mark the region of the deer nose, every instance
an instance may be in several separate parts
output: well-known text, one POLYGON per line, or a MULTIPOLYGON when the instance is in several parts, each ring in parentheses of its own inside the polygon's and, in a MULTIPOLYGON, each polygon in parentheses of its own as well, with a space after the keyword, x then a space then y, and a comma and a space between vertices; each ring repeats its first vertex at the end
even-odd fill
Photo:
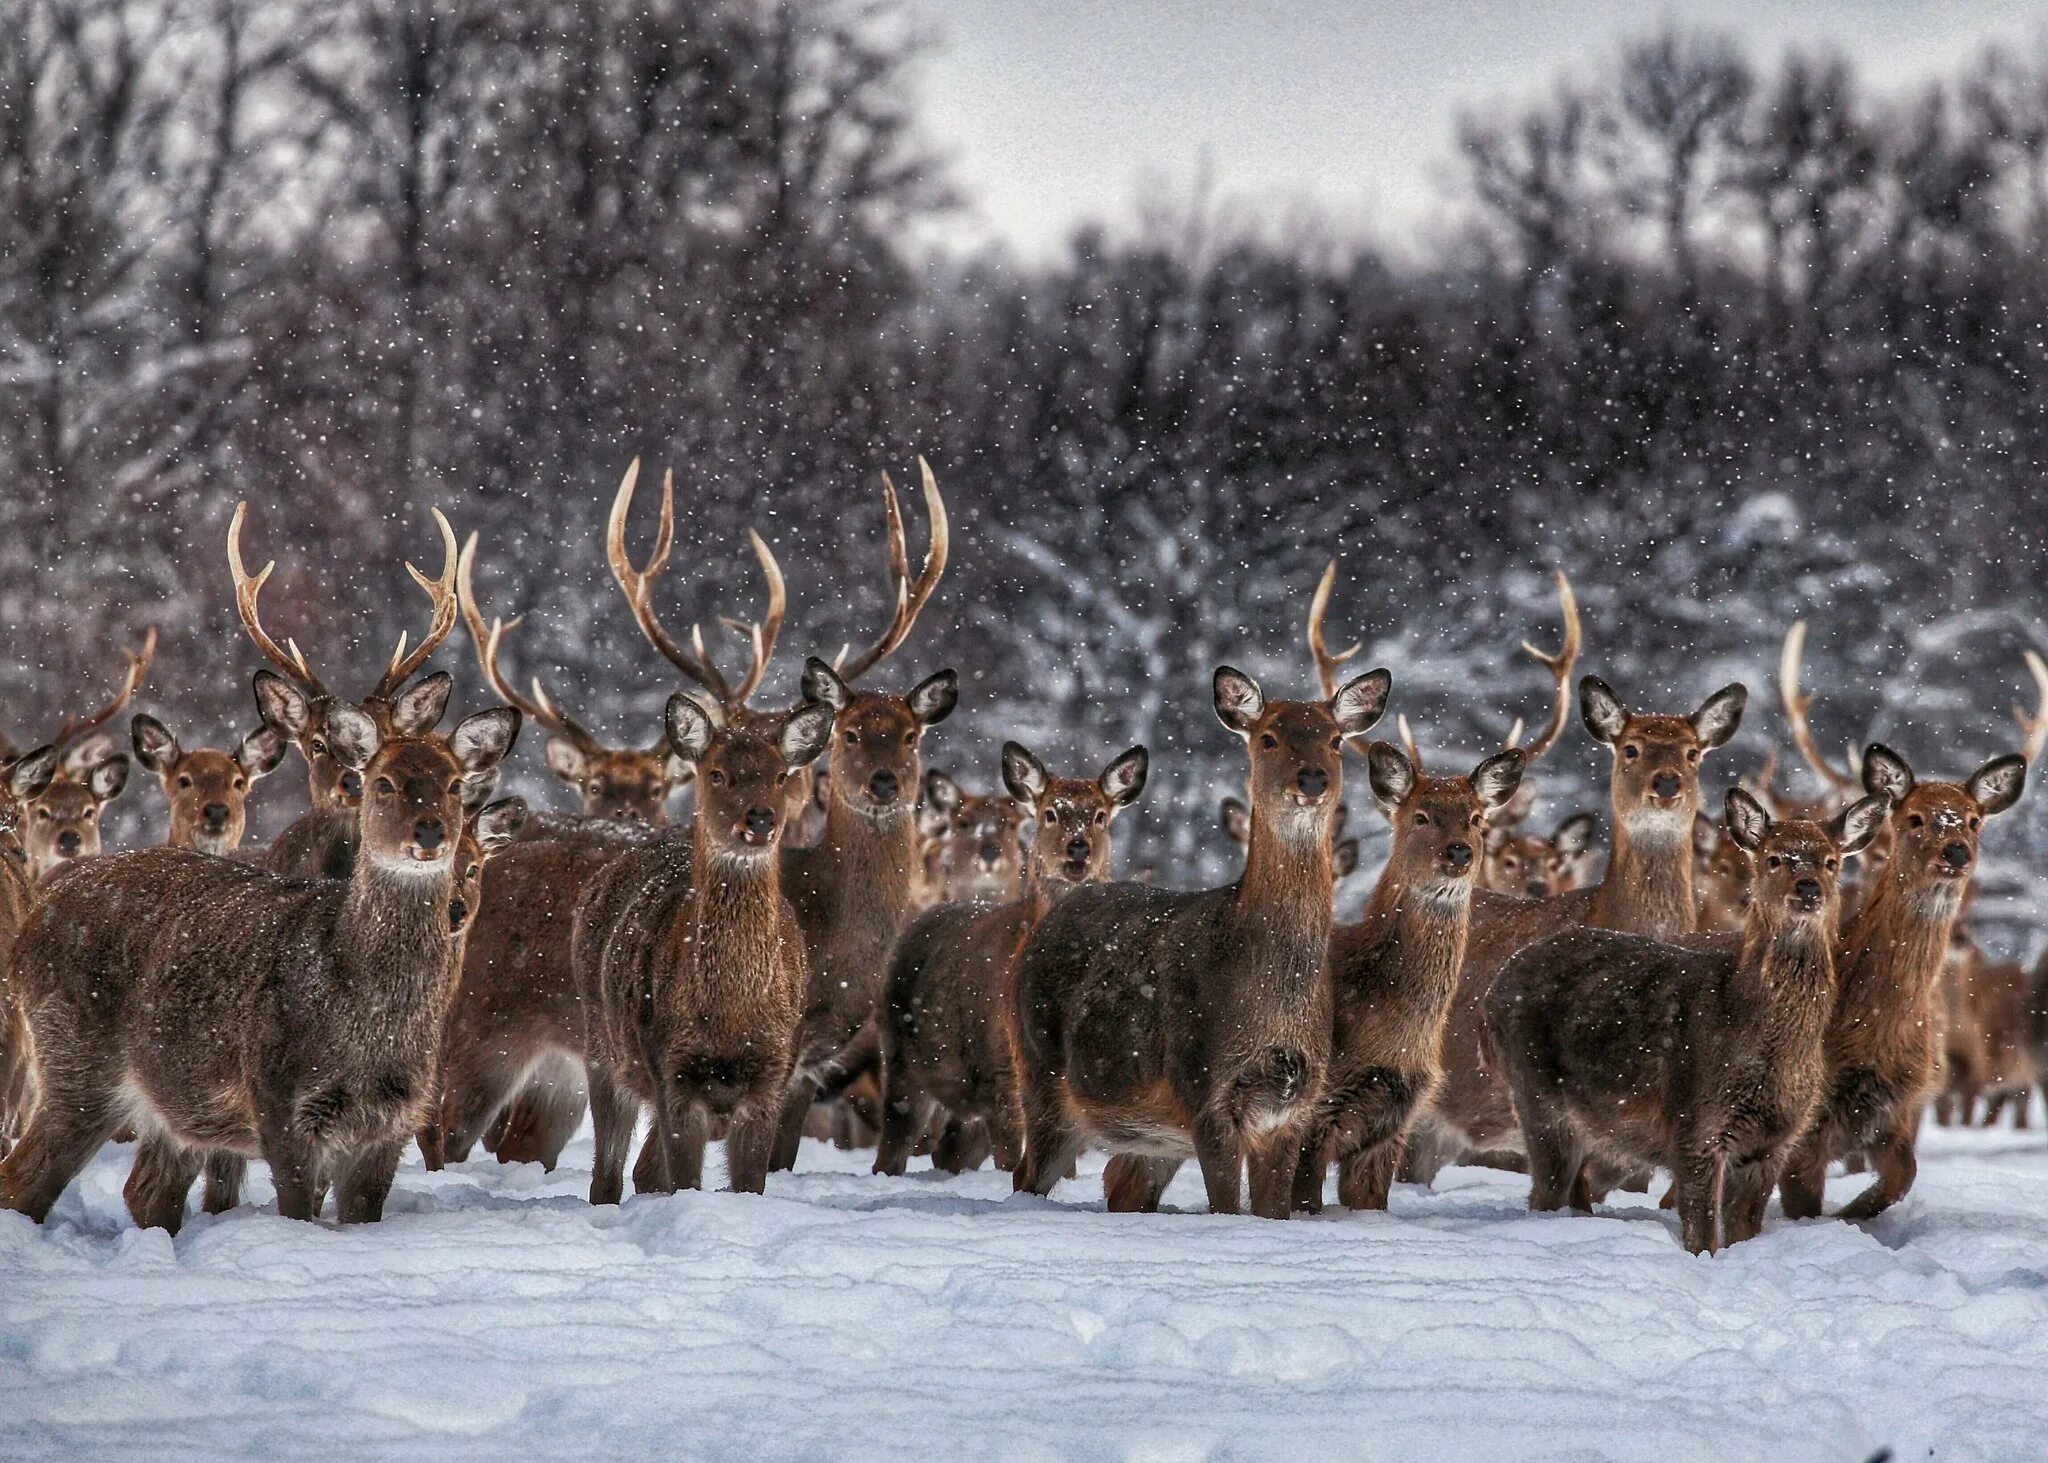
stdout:
POLYGON ((1069 842, 1066 848, 1067 859, 1077 865, 1087 862, 1092 852, 1090 845, 1086 839, 1077 837, 1069 842))
POLYGON ((1303 768, 1298 772, 1297 785, 1303 795, 1312 798, 1320 797, 1328 787, 1329 778, 1326 772, 1318 768, 1303 768))
POLYGON ((227 822, 230 810, 225 803, 209 803, 202 808, 202 816, 205 822, 214 827, 221 827, 227 822))
POLYGON ((1463 869, 1470 865, 1472 858, 1472 850, 1469 844, 1462 842, 1456 842, 1447 846, 1444 851, 1445 860, 1455 869, 1463 869))
POLYGON ((1960 869, 1969 865, 1971 857, 1970 848, 1965 844, 1958 841, 1948 843, 1943 850, 1943 859, 1951 868, 1960 869))
POLYGON ((996 842, 984 842, 980 847, 979 853, 982 861, 986 864, 993 866, 1001 861, 1003 854, 1002 846, 996 842))
POLYGON ((1680 780, 1677 774, 1668 771, 1655 774, 1652 780, 1652 790, 1654 795, 1660 798, 1673 798, 1678 795, 1680 788, 1680 780))
POLYGON ((874 773, 869 782, 870 795, 876 801, 884 804, 893 802, 897 798, 899 790, 898 780, 894 772, 885 769, 874 773))
POLYGON ((765 841, 774 832, 775 820, 773 812, 766 807, 752 806, 746 811, 743 822, 746 833, 751 837, 765 841))
POLYGON ((1821 897, 1821 887, 1817 879, 1805 877, 1795 882, 1794 890, 1800 900, 1809 908, 1817 906, 1821 897))
POLYGON ((67 858, 74 856, 79 852, 81 845, 81 838, 77 832, 68 830, 59 835, 57 842, 58 853, 67 858))
POLYGON ((363 780, 360 772, 351 769, 343 772, 340 779, 340 786, 344 794, 351 798, 361 797, 363 787, 363 780))
POLYGON ((1527 882, 1526 889, 1529 897, 1540 899, 1547 898, 1550 892, 1547 882, 1540 879, 1532 879, 1527 882))
POLYGON ((423 819, 416 821, 414 828, 414 841, 422 850, 431 852, 438 849, 443 843, 445 834, 444 827, 439 819, 423 819))

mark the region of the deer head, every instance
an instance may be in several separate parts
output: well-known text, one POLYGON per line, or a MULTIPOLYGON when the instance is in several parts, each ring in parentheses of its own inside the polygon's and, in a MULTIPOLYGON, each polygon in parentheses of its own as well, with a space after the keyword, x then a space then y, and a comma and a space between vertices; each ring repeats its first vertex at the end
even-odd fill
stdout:
POLYGON ((1701 806, 1699 775, 1705 753, 1726 743, 1738 729, 1748 693, 1738 682, 1713 693, 1690 717, 1629 713, 1613 690, 1597 677, 1587 676, 1580 683, 1582 711, 1588 731, 1614 754, 1610 791, 1617 830, 1640 842, 1690 839, 1693 821, 1701 806))
MULTIPOLYGON (((1593 814, 1582 812, 1568 817, 1547 837, 1519 832, 1514 826, 1494 826, 1494 819, 1512 820, 1513 804, 1490 816, 1482 885, 1492 891, 1542 899, 1569 892, 1581 886, 1598 821, 1593 814)), ((1513 803, 1522 801, 1519 792, 1513 803)))
POLYGON ((482 878, 486 862, 518 839, 529 811, 524 799, 515 797, 488 803, 467 815, 455 853, 455 882, 449 903, 450 932, 462 935, 482 903, 482 878))
POLYGON ((1989 760, 1961 784, 1918 780, 1903 757, 1883 744, 1872 743, 1862 758, 1863 787, 1873 796, 1885 798, 1891 808, 1892 843, 1886 868, 1908 886, 1925 889, 1943 906, 1959 910, 1965 889, 1975 870, 1979 838, 1984 821, 2013 807, 2023 791, 2028 762, 2017 754, 1989 760))
POLYGON ((1336 689, 1325 701, 1267 701, 1254 679, 1227 665, 1215 670, 1212 687, 1216 712, 1222 723, 1245 740, 1250 756, 1249 794, 1255 825, 1262 817, 1285 845, 1302 850, 1327 841, 1342 794, 1342 753, 1345 743, 1370 731, 1383 714, 1391 688, 1391 674, 1383 669, 1371 671, 1336 689))
POLYGON ((1095 780, 1053 777, 1039 759, 1015 741, 1007 741, 1001 751, 1002 777, 1011 794, 1037 825, 1031 849, 1032 878, 1040 893, 1053 893, 1060 887, 1107 880, 1110 873, 1111 851, 1110 826, 1116 815, 1135 801, 1146 785, 1150 755, 1143 746, 1133 747, 1110 762, 1095 780))
POLYGON ((673 754, 697 770, 696 836, 701 855, 714 861, 753 861, 770 857, 800 803, 792 796, 794 776, 821 756, 831 738, 835 711, 822 703, 805 703, 785 718, 772 736, 751 725, 734 725, 687 692, 670 696, 664 721, 673 754))
POLYGON ((1467 898, 1480 872, 1489 814, 1508 805, 1519 787, 1528 757, 1513 747, 1482 760, 1467 776, 1445 778, 1423 775, 1396 746, 1378 740, 1367 749, 1368 774, 1373 793, 1387 813, 1394 834, 1385 878, 1433 903, 1455 902, 1467 898))
POLYGON ((926 772, 918 812, 920 833, 926 838, 930 864, 945 886, 948 899, 1006 899, 1015 898, 1021 886, 1025 857, 1022 834, 1032 814, 1013 795, 968 793, 942 771, 926 772))
POLYGON ((1729 790, 1725 817, 1731 840, 1749 855, 1753 869, 1750 901, 1751 917, 1773 927, 1790 921, 1815 923, 1831 936, 1837 919, 1842 861, 1862 851, 1883 826, 1889 805, 1884 797, 1865 798, 1851 805, 1826 825, 1806 820, 1776 821, 1755 798, 1739 787, 1729 790))
POLYGON ((905 696, 855 691, 831 665, 812 656, 804 665, 802 688, 806 700, 821 702, 833 708, 837 721, 832 749, 830 788, 834 802, 873 822, 891 821, 912 810, 912 790, 920 786, 920 748, 924 731, 949 716, 958 702, 957 675, 944 669, 923 680, 905 696))
POLYGON ((171 807, 168 845, 222 856, 239 847, 246 830, 246 800, 255 783, 278 768, 286 752, 284 737, 275 727, 264 726, 244 737, 232 753, 209 748, 183 749, 174 733, 160 721, 146 714, 135 715, 130 727, 136 762, 157 778, 171 807))

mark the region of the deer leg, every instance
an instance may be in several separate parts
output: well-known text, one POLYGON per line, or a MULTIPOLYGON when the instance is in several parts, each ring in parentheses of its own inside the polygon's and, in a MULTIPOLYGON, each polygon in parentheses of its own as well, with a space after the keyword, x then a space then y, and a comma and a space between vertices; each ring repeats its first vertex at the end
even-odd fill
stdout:
POLYGON ((1029 1079, 1021 1095, 1025 1136, 1023 1158, 1013 1171, 1013 1190, 1048 1196, 1081 1153, 1085 1140, 1066 1115, 1059 1083, 1056 1079, 1040 1077, 1029 1079))
POLYGON ((1825 1151, 1810 1137, 1794 1149, 1778 1179, 1781 1207, 1788 1220, 1819 1218, 1823 1208, 1826 1167, 1825 1151))
POLYGON ((1838 1217, 1851 1222, 1867 1221, 1892 1206, 1909 1191, 1917 1174, 1917 1161, 1914 1150, 1914 1135, 1908 1124, 1896 1122, 1869 1147, 1877 1174, 1877 1181, 1840 1211, 1838 1217))
POLYGON ((943 1118, 939 1139, 934 1149, 933 1165, 936 1170, 957 1175, 978 1164, 969 1165, 968 1158, 974 1146, 968 1120, 948 1111, 943 1118))
POLYGON ((1387 1207, 1391 1186, 1404 1146, 1403 1138, 1398 1136, 1346 1157, 1341 1164, 1339 1174, 1339 1200, 1347 1209, 1384 1211, 1387 1207))
POLYGON ((2013 1095, 2014 1115, 2014 1127, 2016 1131, 2027 1131, 2030 1125, 2030 1113, 2031 1093, 2028 1088, 2023 1087, 2016 1090, 2013 1095))
POLYGON ((728 1119, 725 1146, 729 1187, 732 1192, 757 1194, 764 1193, 780 1119, 779 1087, 751 1094, 736 1107, 728 1119))
POLYGON ((317 1217, 323 1205, 325 1188, 312 1143, 294 1130, 288 1119, 269 1115, 259 1115, 259 1124, 262 1152, 271 1169, 279 1214, 283 1217, 309 1221, 317 1217))
POLYGON ((1576 1135, 1565 1122, 1554 1120, 1534 1102, 1517 1093, 1515 1104, 1524 1136, 1530 1180, 1530 1210, 1549 1212, 1561 1209, 1572 1199, 1583 1165, 1582 1151, 1576 1135))
POLYGON ((186 1148, 160 1131, 141 1140, 123 1191, 126 1208, 139 1228, 162 1228, 175 1237, 182 1225, 190 1187, 200 1171, 202 1158, 200 1150, 186 1148))
POLYGON ((21 1139, 0 1165, 0 1204, 42 1222, 68 1184, 126 1119, 105 1092, 74 1093, 47 1082, 21 1139))
POLYGON ((1720 1245, 1719 1231, 1726 1174, 1724 1157, 1718 1145, 1705 1143, 1696 1151, 1685 1152, 1677 1163, 1677 1179, 1679 1188, 1678 1209, 1683 1244, 1690 1253, 1713 1253, 1720 1245))
MULTIPOLYGON (((1197 1161, 1201 1169, 1212 1215, 1242 1213, 1244 1153, 1239 1134, 1226 1116, 1206 1111, 1194 1123, 1193 1141, 1197 1161)), ((1289 1162, 1289 1199, 1294 1164, 1289 1162)))
POLYGON ((1165 1190, 1182 1165, 1179 1159, 1124 1153, 1112 1157, 1104 1172, 1103 1187, 1107 1212, 1115 1213, 1156 1213, 1165 1190))
POLYGON ((799 1073, 793 1076, 784 1094, 778 1125, 778 1134, 771 1161, 771 1171, 793 1171, 803 1134, 804 1125, 816 1090, 816 1084, 807 1074, 799 1073))
POLYGON ((204 1169, 205 1177, 202 1205, 203 1212, 213 1215, 228 1212, 240 1205, 242 1184, 247 1170, 247 1158, 230 1150, 215 1150, 207 1156, 204 1169))
POLYGON ((593 1062, 587 1074, 587 1086, 594 1131, 594 1149, 590 1197, 591 1204, 618 1204, 622 1198, 625 1166, 640 1107, 634 1095, 621 1084, 612 1072, 593 1062))
MULTIPOLYGON (((447 1163, 466 1162, 473 1146, 500 1113, 506 1093, 518 1078, 520 1068, 508 1054, 480 1042, 454 1044, 443 1069, 442 1096, 439 1124, 442 1160, 447 1163)), ((486 1134, 487 1152, 492 1149, 486 1134)))
POLYGON ((1322 1211, 1329 1163, 1329 1148, 1326 1138, 1316 1137, 1304 1143, 1297 1164, 1292 1197, 1293 1207, 1296 1213, 1318 1214, 1322 1211))
POLYGON ((670 1079, 659 1083, 655 1130, 649 1136, 650 1146, 658 1140, 660 1173, 655 1188, 642 1187, 638 1168, 635 1173, 635 1192, 674 1192, 679 1189, 701 1190, 704 1153, 710 1122, 708 1110, 701 1095, 670 1079))
POLYGON ((335 1180, 337 1220, 344 1224, 379 1222, 408 1138, 395 1140, 382 1140, 359 1150, 335 1180))
POLYGON ((908 1158, 929 1119, 932 1105, 923 1095, 904 1057, 901 1041, 892 1039, 884 1044, 883 1056, 885 1077, 879 1115, 880 1125, 876 1159, 871 1172, 900 1177, 905 1171, 908 1158))
POLYGON ((1779 1165, 1774 1155, 1765 1154, 1729 1165, 1724 1179, 1724 1197, 1722 1223, 1724 1242, 1730 1245, 1754 1238, 1761 1233, 1769 1197, 1779 1165))
POLYGON ((1292 1217, 1294 1192, 1300 1161, 1309 1134, 1298 1122, 1271 1132, 1248 1145, 1247 1163, 1250 1210, 1256 1217, 1285 1220, 1292 1217))
POLYGON ((1023 1156, 1023 1139, 1019 1111, 1013 1098, 1007 1095, 996 1101, 985 1118, 992 1158, 996 1169, 1013 1173, 1023 1156))

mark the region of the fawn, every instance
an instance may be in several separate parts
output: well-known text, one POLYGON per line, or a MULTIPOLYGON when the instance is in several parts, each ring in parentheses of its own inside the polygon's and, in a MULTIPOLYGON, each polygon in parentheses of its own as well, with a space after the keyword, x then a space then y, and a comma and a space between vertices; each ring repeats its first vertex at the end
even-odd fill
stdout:
MULTIPOLYGON (((519 713, 504 707, 470 716, 447 736, 386 737, 369 713, 337 701, 322 722, 330 754, 362 777, 360 854, 348 882, 291 880, 247 864, 174 849, 137 850, 81 865, 53 881, 18 942, 13 979, 29 1020, 43 1096, 20 1143, 0 1166, 0 1202, 40 1220, 99 1145, 127 1120, 136 1123, 148 1154, 128 1195, 137 1224, 178 1228, 190 1184, 206 1157, 220 1151, 270 1162, 282 1215, 311 1219, 315 1196, 333 1183, 344 1222, 379 1219, 403 1147, 431 1098, 445 1002, 454 974, 450 907, 465 786, 503 760, 518 732, 519 713)), ((302 726, 310 712, 293 686, 287 720, 302 726)))
POLYGON ((1018 1191, 1047 1194, 1086 1144, 1142 1155, 1153 1192, 1191 1154, 1200 1162, 1212 1213, 1238 1212, 1249 1159, 1251 1210, 1262 1218, 1287 1218, 1302 1141, 1315 1113, 1330 1049, 1330 997, 1326 975, 1333 889, 1330 822, 1342 795, 1343 743, 1368 732, 1384 712, 1392 678, 1382 669, 1353 679, 1326 701, 1267 700, 1253 678, 1225 665, 1213 674, 1217 717, 1247 746, 1252 829, 1245 870, 1237 882, 1219 889, 1182 894, 1129 883, 1092 886, 1070 892, 1035 929, 1019 965, 1016 1012, 1019 1079, 1027 1146, 1014 1178, 1018 1191))
POLYGON ((732 1189, 742 1193, 763 1191, 793 1063, 806 986, 803 937, 782 892, 778 842, 801 802, 792 776, 823 753, 833 731, 834 707, 807 703, 786 718, 773 738, 724 718, 680 691, 667 703, 667 728, 673 754, 697 769, 698 803, 692 830, 618 856, 592 880, 577 906, 572 963, 585 1008, 587 1081, 596 1143, 590 1202, 618 1203, 627 1151, 640 1108, 653 1109, 655 1164, 635 1181, 641 1191, 699 1187, 710 1119, 728 1119, 727 1160, 732 1189))
POLYGON ((1111 866, 1111 823, 1142 794, 1150 764, 1147 749, 1134 746, 1108 764, 1096 779, 1054 778, 1039 759, 1016 742, 1005 742, 1000 758, 1009 801, 1036 825, 1021 897, 999 904, 950 903, 925 913, 904 932, 891 959, 881 1029, 884 1093, 883 1121, 874 1173, 902 1175, 911 1147, 935 1121, 943 1124, 934 1149, 934 1167, 954 1173, 979 1165, 983 1133, 999 1168, 1015 1170, 1023 1148, 1012 1054, 1011 998, 1016 960, 1037 923, 1077 888, 1107 880, 1111 866))
POLYGON ((1826 1076, 1821 1049, 1835 993, 1834 943, 1842 861, 1865 848, 1882 826, 1889 804, 1880 796, 1854 803, 1829 824, 1774 820, 1751 795, 1737 787, 1728 794, 1726 825, 1755 861, 1756 879, 1739 942, 1717 936, 1679 943, 1590 926, 1561 931, 1519 951, 1494 980, 1485 1000, 1489 1046, 1506 1076, 1528 1153, 1532 1209, 1590 1208, 1588 1160, 1671 1168, 1684 1245, 1697 1254, 1758 1234, 1772 1185, 1822 1097, 1826 1076))
POLYGON ((157 777, 169 803, 170 817, 166 846, 225 856, 239 848, 246 830, 246 802, 253 785, 280 766, 286 750, 282 733, 267 724, 242 739, 232 753, 206 748, 184 749, 169 728, 152 716, 138 714, 130 725, 136 763, 157 777))

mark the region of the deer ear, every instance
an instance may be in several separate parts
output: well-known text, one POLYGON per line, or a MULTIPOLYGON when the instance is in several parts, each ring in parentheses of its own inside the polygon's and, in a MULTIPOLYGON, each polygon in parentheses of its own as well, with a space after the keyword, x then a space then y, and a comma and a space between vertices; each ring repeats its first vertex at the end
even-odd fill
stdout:
POLYGON ((1756 852, 1769 830, 1772 823, 1769 814, 1753 796, 1739 787, 1729 789, 1726 804, 1726 823, 1731 836, 1738 845, 1747 851, 1756 852))
POLYGON ((1142 745, 1128 749, 1105 768, 1098 778, 1098 787, 1116 809, 1127 807, 1139 797, 1145 787, 1149 771, 1149 753, 1142 745))
POLYGON ((675 692, 669 699, 665 707, 664 723, 669 746, 674 755, 694 765, 708 753, 715 733, 712 719, 703 706, 687 693, 675 692))
POLYGON ((471 774, 465 774, 461 780, 461 802, 465 820, 471 820, 491 801, 499 784, 502 764, 471 774))
POLYGON ((808 702, 801 706, 786 719, 778 738, 778 747, 788 768, 792 770, 810 765, 825 751, 830 742, 836 716, 834 708, 823 702, 808 702))
POLYGON ((496 766, 511 751, 522 725, 521 713, 512 707, 496 707, 471 715, 459 723, 449 735, 449 748, 465 771, 473 774, 496 766))
POLYGON ((1880 795, 1863 799, 1843 810, 1829 825, 1829 832, 1844 856, 1861 853, 1883 827, 1890 811, 1889 801, 1880 795))
POLYGON ((1887 798, 1895 806, 1904 802, 1912 793, 1916 785, 1915 775, 1903 757, 1883 744, 1873 743, 1867 747, 1863 757, 1862 774, 1865 790, 1870 794, 1887 798))
POLYGON ((54 778, 58 768, 59 754, 54 746, 43 746, 24 755, 7 769, 8 788, 20 802, 29 802, 41 796, 54 778))
POLYGON ((1384 806, 1392 808, 1403 802, 1415 785, 1416 773, 1408 758, 1393 744, 1383 741, 1374 741, 1367 749, 1368 778, 1375 796, 1384 806))
POLYGON ((2008 810, 2018 801, 2024 789, 2027 767, 2025 759, 2015 754, 1993 759, 1971 775, 1966 784, 1966 791, 1978 804, 1984 816, 1993 816, 2008 810))
POLYGON ((1512 747, 1482 761, 1471 775, 1470 784, 1481 802, 1489 809, 1500 807, 1509 802, 1520 787, 1526 762, 1525 753, 1512 747))
POLYGON ((1011 796, 1034 810, 1049 788, 1050 776, 1042 762, 1027 749, 1015 741, 1006 741, 1001 749, 1000 764, 1003 781, 1011 796))
POLYGON ((1726 686, 1712 694, 1690 718, 1692 726, 1706 748, 1716 748, 1727 742, 1738 730, 1745 707, 1748 693, 1746 687, 1738 682, 1726 686))
MULTIPOLYGON (((1570 816, 1560 824, 1551 839, 1553 848, 1562 859, 1576 859, 1589 852, 1597 825, 1596 816, 1589 812, 1582 812, 1570 816)), ((1698 822, 1703 821, 1696 817, 1696 832, 1698 822)))
POLYGON ((528 816, 528 806, 523 798, 513 797, 488 804, 475 815, 473 828, 475 835, 487 858, 494 855, 517 839, 528 816))
POLYGON ((928 726, 944 721, 955 709, 958 699, 957 673, 951 669, 943 669, 917 685, 910 693, 907 699, 911 710, 921 724, 928 726))
POLYGON ((254 678, 254 691, 260 716, 264 723, 278 729, 289 739, 296 739, 304 733, 311 720, 310 702, 300 687, 268 669, 256 671, 254 678))
POLYGON ((71 746, 62 753, 60 767, 63 775, 75 781, 86 781, 94 769, 115 755, 115 740, 110 736, 102 733, 93 735, 71 746))
POLYGON ((453 676, 445 671, 438 671, 427 676, 402 692, 392 703, 391 724, 394 735, 406 738, 424 737, 432 732, 445 714, 453 689, 453 676))
POLYGON ((1339 840, 1332 848, 1333 877, 1340 881, 1350 876, 1357 869, 1361 855, 1360 842, 1356 837, 1339 840))
POLYGON ((943 815, 950 816, 961 804, 963 793, 956 781, 942 771, 934 769, 926 771, 923 781, 923 801, 925 805, 943 815))
POLYGON ((1384 669, 1375 669, 1355 678, 1340 688, 1332 698, 1328 708, 1337 722, 1341 734, 1348 739, 1362 735, 1371 730, 1383 716, 1391 691, 1391 673, 1384 669))
POLYGON ((286 752, 287 744, 283 734, 273 726, 266 725, 244 737, 238 745, 234 755, 237 763, 252 783, 274 772, 281 764, 286 752))
POLYGON ((800 692, 805 700, 821 702, 838 711, 843 711, 850 702, 851 690, 832 666, 816 656, 810 656, 804 663, 800 681, 800 692))
POLYGON ((1225 796, 1221 803, 1221 823, 1226 834, 1232 842, 1242 847, 1248 846, 1251 833, 1251 815, 1248 807, 1243 801, 1233 796, 1225 796))
POLYGON ((1597 677, 1589 675, 1582 679, 1579 687, 1582 718, 1590 734, 1599 742, 1610 745, 1620 738, 1626 726, 1628 713, 1618 697, 1608 685, 1597 677))
POLYGON ((86 778, 88 788, 97 801, 104 803, 117 798, 126 786, 130 769, 129 756, 118 754, 103 759, 92 767, 86 778))
POLYGON ((179 760, 181 750, 174 734, 158 720, 146 714, 137 714, 131 722, 131 738, 136 761, 146 770, 159 776, 165 775, 179 760))
POLYGON ((358 707, 337 700, 328 707, 325 722, 328 746, 334 758, 344 766, 360 772, 376 754, 382 743, 382 737, 373 718, 358 707))
POLYGON ((572 786, 580 788, 589 771, 588 761, 583 751, 574 741, 559 735, 551 735, 545 745, 545 760, 550 771, 560 780, 572 786))
POLYGON ((915 820, 918 833, 927 840, 936 840, 944 837, 950 828, 950 816, 944 808, 929 801, 921 799, 915 811, 915 820))
POLYGON ((1248 736, 1264 710, 1265 704, 1262 692, 1254 679, 1228 665, 1218 667, 1213 674, 1212 685, 1216 713, 1225 726, 1243 736, 1248 736))

